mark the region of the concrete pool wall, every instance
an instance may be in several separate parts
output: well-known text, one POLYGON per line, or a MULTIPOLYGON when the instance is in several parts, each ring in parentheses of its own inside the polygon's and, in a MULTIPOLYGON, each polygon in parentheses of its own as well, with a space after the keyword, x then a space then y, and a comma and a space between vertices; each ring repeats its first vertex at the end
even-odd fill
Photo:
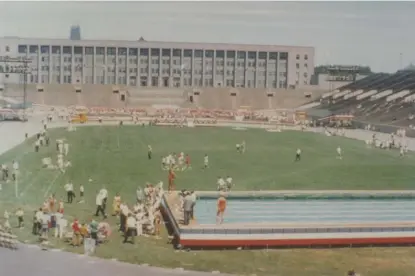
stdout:
MULTIPOLYGON (((195 248, 220 248, 261 247, 282 247, 299 246, 303 247, 320 246, 393 245, 410 245, 415 244, 415 221, 381 221, 354 223, 344 221, 340 223, 333 222, 321 223, 306 223, 302 222, 290 223, 278 223, 274 222, 266 223, 257 223, 253 222, 245 223, 203 224, 194 223, 188 226, 181 225, 182 215, 179 210, 179 197, 176 192, 165 196, 164 202, 169 209, 171 224, 178 225, 177 243, 184 247, 195 248)), ((415 191, 254 191, 228 192, 227 197, 231 200, 236 199, 298 200, 299 205, 302 200, 369 200, 396 200, 397 205, 402 200, 415 200, 415 191)), ((219 193, 215 191, 197 191, 198 198, 212 200, 217 198, 219 193)))

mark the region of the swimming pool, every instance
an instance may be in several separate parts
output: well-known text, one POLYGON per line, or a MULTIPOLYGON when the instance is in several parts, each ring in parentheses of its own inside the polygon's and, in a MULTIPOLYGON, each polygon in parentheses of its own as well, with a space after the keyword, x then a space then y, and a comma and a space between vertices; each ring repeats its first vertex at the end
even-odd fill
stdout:
MULTIPOLYGON (((415 200, 286 200, 264 199, 228 199, 227 209, 224 218, 224 223, 331 223, 335 222, 344 223, 381 222, 394 222, 411 221, 415 222, 415 200)), ((199 199, 195 207, 195 217, 198 224, 216 224, 216 199, 199 199)))

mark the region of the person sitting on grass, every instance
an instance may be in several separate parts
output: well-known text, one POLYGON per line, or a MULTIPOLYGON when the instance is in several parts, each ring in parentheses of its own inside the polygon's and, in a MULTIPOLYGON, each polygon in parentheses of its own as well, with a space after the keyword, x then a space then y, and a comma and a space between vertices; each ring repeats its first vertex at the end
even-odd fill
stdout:
POLYGON ((98 225, 98 239, 100 243, 107 241, 112 232, 111 233, 111 228, 109 224, 110 223, 104 222, 100 222, 98 225))

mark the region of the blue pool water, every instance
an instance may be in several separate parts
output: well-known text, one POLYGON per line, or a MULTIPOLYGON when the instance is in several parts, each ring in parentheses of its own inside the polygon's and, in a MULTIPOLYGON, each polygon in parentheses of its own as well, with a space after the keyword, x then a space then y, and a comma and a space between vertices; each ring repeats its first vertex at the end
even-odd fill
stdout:
MULTIPOLYGON (((228 199, 227 209, 225 213, 224 223, 301 223, 340 222, 344 223, 381 222, 415 221, 415 200, 306 200, 302 201, 298 200, 247 200, 228 199)), ((212 199, 200 199, 195 206, 195 218, 199 224, 214 224, 216 221, 216 200, 212 199)))

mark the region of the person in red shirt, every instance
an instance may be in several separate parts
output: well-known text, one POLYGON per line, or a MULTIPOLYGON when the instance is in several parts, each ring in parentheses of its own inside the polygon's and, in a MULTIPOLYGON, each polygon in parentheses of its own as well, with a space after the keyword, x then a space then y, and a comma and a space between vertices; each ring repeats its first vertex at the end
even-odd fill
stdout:
POLYGON ((172 166, 169 170, 168 179, 168 191, 170 192, 174 190, 175 188, 174 181, 176 176, 174 172, 172 166))
POLYGON ((225 197, 224 193, 221 193, 217 201, 217 224, 222 224, 224 220, 224 214, 226 209, 227 201, 225 197))
POLYGON ((186 158, 185 161, 186 165, 186 169, 191 169, 191 160, 189 154, 186 154, 186 158))
POLYGON ((72 244, 74 246, 79 246, 81 243, 80 226, 78 220, 79 219, 75 219, 73 223, 72 224, 73 235, 72 244))

